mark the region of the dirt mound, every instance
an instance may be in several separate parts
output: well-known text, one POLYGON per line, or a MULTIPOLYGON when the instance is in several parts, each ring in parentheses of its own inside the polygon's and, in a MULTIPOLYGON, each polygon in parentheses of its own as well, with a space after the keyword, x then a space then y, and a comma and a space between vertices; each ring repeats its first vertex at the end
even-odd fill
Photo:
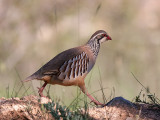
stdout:
POLYGON ((39 101, 39 98, 36 96, 34 96, 30 95, 32 96, 27 96, 20 99, 18 98, 12 98, 8 99, 2 98, 0 100, 0 120, 12 120, 10 119, 19 120, 40 120, 53 119, 52 115, 48 113, 47 115, 47 111, 43 111, 41 108, 41 104, 37 101, 39 101))
MULTIPOLYGON (((99 108, 93 107, 95 108, 88 108, 87 112, 88 112, 89 119, 98 120, 106 119, 109 120, 133 120, 137 119, 142 120, 160 120, 160 108, 156 106, 147 104, 135 104, 121 97, 117 97, 107 103, 105 107, 99 108)), ((21 98, 9 98, 11 99, 0 98, 0 120, 8 120, 12 119, 19 120, 53 120, 54 118, 52 114, 51 116, 51 111, 44 108, 42 104, 45 104, 52 101, 46 98, 40 98, 36 96, 34 96, 30 95, 32 96, 28 96, 21 98)), ((84 114, 84 110, 82 108, 81 112, 82 116, 84 114)), ((56 109, 54 106, 53 109, 56 109)))
POLYGON ((116 120, 160 120, 160 106, 153 105, 147 104, 135 104, 121 97, 116 97, 106 104, 106 106, 102 108, 89 108, 89 115, 93 118, 99 120, 99 119, 116 120))

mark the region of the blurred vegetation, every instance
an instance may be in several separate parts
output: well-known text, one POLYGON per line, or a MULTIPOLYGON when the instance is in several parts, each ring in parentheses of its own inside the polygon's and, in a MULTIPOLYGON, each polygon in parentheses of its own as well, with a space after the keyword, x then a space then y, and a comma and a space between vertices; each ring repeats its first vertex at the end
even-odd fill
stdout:
MULTIPOLYGON (((30 94, 37 94, 37 86, 40 86, 40 82, 36 81, 25 83, 25 87, 21 81, 38 69, 49 60, 59 53, 69 48, 81 45, 87 42, 90 37, 96 30, 101 29, 106 30, 113 40, 102 45, 95 67, 85 80, 88 86, 88 91, 91 93, 101 89, 103 84, 103 92, 99 91, 94 93, 94 95, 98 100, 102 102, 104 98, 103 94, 108 98, 115 96, 122 96, 128 99, 132 100, 143 88, 135 79, 131 73, 132 72, 145 87, 152 93, 153 93, 160 98, 160 52, 160 1, 146 0, 141 1, 137 0, 131 1, 126 0, 112 1, 107 0, 103 1, 98 1, 86 0, 88 1, 72 0, 68 1, 62 0, 13 0, 0 0, 0 78, 1 82, 0 87, 0 97, 5 96, 13 96, 11 95, 20 96, 30 94)), ((79 89, 76 87, 67 87, 55 85, 50 87, 50 95, 55 101, 59 101, 68 106, 79 93, 79 89)), ((80 98, 84 98, 83 94, 81 94, 80 98)))
POLYGON ((66 120, 91 120, 91 118, 88 114, 88 111, 85 109, 83 110, 79 108, 79 110, 77 107, 77 109, 73 111, 66 107, 67 106, 62 106, 58 104, 60 103, 54 103, 54 101, 51 102, 53 103, 50 103, 42 105, 41 109, 42 108, 44 108, 42 107, 46 108, 47 112, 48 110, 50 114, 51 113, 52 116, 57 120, 63 119, 66 120))

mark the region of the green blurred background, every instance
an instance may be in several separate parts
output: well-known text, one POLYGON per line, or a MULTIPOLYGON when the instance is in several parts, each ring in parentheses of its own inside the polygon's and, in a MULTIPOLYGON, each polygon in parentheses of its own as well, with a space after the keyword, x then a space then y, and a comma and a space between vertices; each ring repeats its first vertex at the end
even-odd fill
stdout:
MULTIPOLYGON (((37 94, 37 89, 40 85, 40 81, 34 81, 26 83, 23 87, 21 81, 37 70, 48 61, 56 55, 64 50, 86 43, 92 34, 97 30, 102 29, 108 32, 113 40, 105 43, 102 46, 95 66, 86 79, 86 85, 90 93, 100 89, 100 79, 104 88, 104 92, 107 99, 116 96, 122 96, 129 100, 133 100, 143 88, 135 79, 131 73, 132 71, 138 79, 151 93, 155 93, 157 97, 160 97, 160 1, 152 0, 108 0, 96 0, 98 1, 89 0, 83 1, 77 0, 0 0, 0 82, 0 97, 13 96, 17 93, 21 96, 29 94, 37 94), (29 91, 26 93, 26 88, 29 91)), ((50 87, 50 96, 56 100, 60 100, 64 104, 68 105, 77 95, 77 87, 67 87, 56 85, 50 87)), ((99 101, 103 102, 102 92, 100 91, 93 94, 99 101)))

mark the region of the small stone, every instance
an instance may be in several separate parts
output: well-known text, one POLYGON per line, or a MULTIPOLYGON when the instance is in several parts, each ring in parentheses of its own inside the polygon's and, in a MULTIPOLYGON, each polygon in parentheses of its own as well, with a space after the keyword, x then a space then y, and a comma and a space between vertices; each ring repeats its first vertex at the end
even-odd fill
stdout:
POLYGON ((40 99, 40 103, 43 104, 47 104, 51 102, 52 102, 52 100, 46 97, 41 97, 40 99))
POLYGON ((20 100, 20 98, 17 97, 15 98, 12 99, 19 100, 20 100))

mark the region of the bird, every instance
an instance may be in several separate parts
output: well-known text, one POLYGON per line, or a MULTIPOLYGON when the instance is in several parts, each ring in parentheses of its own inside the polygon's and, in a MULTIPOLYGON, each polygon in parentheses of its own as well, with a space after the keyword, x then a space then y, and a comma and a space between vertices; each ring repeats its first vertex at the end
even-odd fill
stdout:
POLYGON ((41 88, 38 88, 38 92, 40 97, 46 97, 43 95, 43 91, 46 85, 49 84, 55 85, 56 84, 64 86, 78 86, 84 94, 88 96, 91 101, 92 102, 96 105, 104 105, 98 101, 91 96, 91 94, 89 94, 85 85, 85 78, 89 72, 90 72, 94 65, 100 49, 101 44, 106 41, 111 40, 112 40, 110 36, 103 30, 97 30, 90 38, 86 44, 76 47, 66 50, 62 52, 57 55, 52 59, 44 65, 37 71, 28 77, 22 82, 25 82, 30 81, 35 79, 38 80, 44 81, 44 83, 41 88))

